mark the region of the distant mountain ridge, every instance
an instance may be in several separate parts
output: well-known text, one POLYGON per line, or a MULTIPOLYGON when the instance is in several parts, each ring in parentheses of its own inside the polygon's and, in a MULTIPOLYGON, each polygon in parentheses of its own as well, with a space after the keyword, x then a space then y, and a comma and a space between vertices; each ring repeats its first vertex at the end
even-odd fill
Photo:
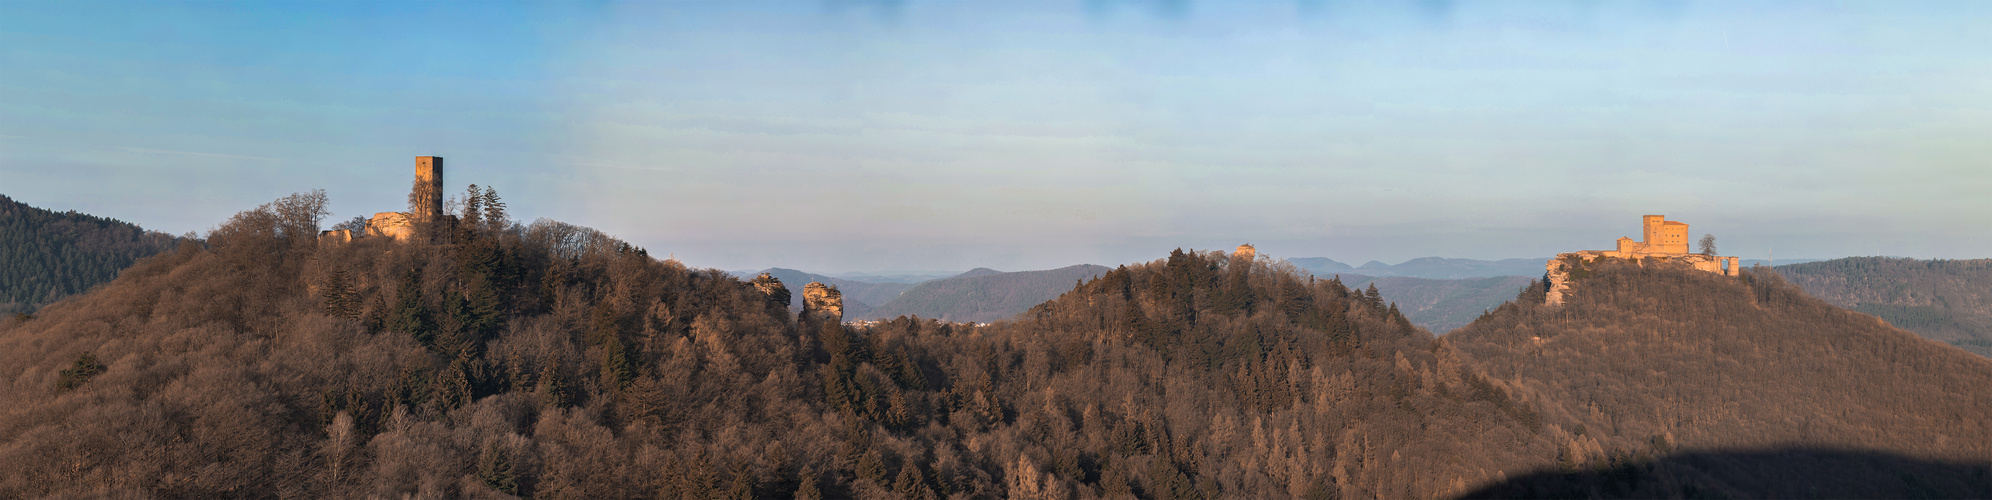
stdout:
POLYGON ((1537 259, 1521 258, 1490 261, 1486 260, 1433 257, 1416 258, 1394 265, 1372 260, 1356 268, 1323 256, 1285 259, 1296 266, 1320 277, 1327 277, 1337 274, 1357 274, 1376 277, 1386 277, 1397 276, 1432 279, 1455 279, 1506 276, 1521 276, 1538 277, 1542 275, 1547 257, 1537 259))
POLYGON ((884 319, 903 315, 960 322, 990 322, 1009 319, 1037 305, 1056 298, 1080 282, 1088 281, 1112 269, 1103 266, 1084 264, 1049 270, 1016 272, 1001 272, 981 267, 954 277, 921 283, 903 292, 895 299, 856 317, 884 319))
MULTIPOLYGON (((899 283, 912 284, 955 276, 960 272, 913 271, 888 274, 878 274, 862 272, 849 272, 830 275, 833 277, 856 281, 872 283, 899 283)), ((751 278, 753 272, 746 275, 751 278)))
POLYGON ((1879 317, 1893 326, 1914 332, 1926 338, 1947 343, 1983 356, 1992 357, 1992 259, 1950 260, 1926 260, 1886 257, 1851 257, 1834 260, 1776 266, 1776 270, 1811 295, 1836 305, 1879 317))
POLYGON ((1442 335, 1469 324, 1485 312, 1513 299, 1522 288, 1532 284, 1538 279, 1520 276, 1502 276, 1478 278, 1436 279, 1396 276, 1375 277, 1358 274, 1338 274, 1346 286, 1360 290, 1374 283, 1385 302, 1396 304, 1411 322, 1435 334, 1442 335))

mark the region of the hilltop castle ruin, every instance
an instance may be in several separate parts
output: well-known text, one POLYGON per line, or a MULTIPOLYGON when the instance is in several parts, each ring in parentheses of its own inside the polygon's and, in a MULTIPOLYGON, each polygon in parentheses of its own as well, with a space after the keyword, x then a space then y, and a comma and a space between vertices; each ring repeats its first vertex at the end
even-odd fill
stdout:
POLYGON ((1547 294, 1545 304, 1560 305, 1569 288, 1571 270, 1601 258, 1625 259, 1644 266, 1647 262, 1664 263, 1678 262, 1697 270, 1730 276, 1740 275, 1739 258, 1689 253, 1689 225, 1682 222, 1665 220, 1663 215, 1646 215, 1642 217, 1643 240, 1635 241, 1628 237, 1618 238, 1616 250, 1589 250, 1560 254, 1546 263, 1547 294))
POLYGON ((418 225, 449 217, 443 210, 443 158, 438 156, 418 156, 416 160, 416 178, 409 197, 412 212, 379 212, 370 218, 361 234, 354 234, 348 230, 321 231, 320 241, 344 242, 363 237, 388 237, 404 241, 414 236, 418 225))

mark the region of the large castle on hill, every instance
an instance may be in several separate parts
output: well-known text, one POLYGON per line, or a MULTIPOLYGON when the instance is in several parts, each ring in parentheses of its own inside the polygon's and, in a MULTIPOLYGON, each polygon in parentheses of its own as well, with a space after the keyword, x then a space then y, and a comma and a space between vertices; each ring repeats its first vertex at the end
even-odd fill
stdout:
POLYGON ((1628 237, 1618 238, 1616 250, 1590 250, 1559 254, 1546 263, 1546 277, 1549 283, 1545 302, 1550 305, 1560 304, 1569 287, 1570 272, 1574 267, 1602 258, 1626 259, 1643 265, 1650 260, 1660 262, 1679 262, 1698 270, 1730 276, 1740 275, 1739 257, 1689 253, 1689 225, 1682 222, 1665 220, 1663 215, 1644 215, 1643 220, 1643 240, 1635 241, 1628 237))

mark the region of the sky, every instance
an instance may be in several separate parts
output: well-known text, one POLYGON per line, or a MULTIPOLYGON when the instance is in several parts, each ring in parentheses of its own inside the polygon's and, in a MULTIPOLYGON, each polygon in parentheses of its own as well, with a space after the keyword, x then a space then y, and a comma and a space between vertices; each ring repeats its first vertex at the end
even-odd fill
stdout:
POLYGON ((785 267, 824 273, 1046 268, 1151 261, 1175 248, 1222 250, 1250 241, 1262 255, 1395 263, 1418 257, 1541 258, 1639 236, 1639 215, 1661 214, 1717 237, 1720 253, 1758 259, 1884 255, 1935 258, 1992 258, 1992 29, 1992 2, 1480 2, 918 1, 783 2, 0 2, 0 193, 39 207, 112 217, 170 233, 205 232, 234 214, 293 192, 326 189, 337 220, 403 209, 416 155, 443 155, 450 193, 474 184, 495 188, 522 222, 546 218, 595 228, 692 266, 740 270, 785 267))

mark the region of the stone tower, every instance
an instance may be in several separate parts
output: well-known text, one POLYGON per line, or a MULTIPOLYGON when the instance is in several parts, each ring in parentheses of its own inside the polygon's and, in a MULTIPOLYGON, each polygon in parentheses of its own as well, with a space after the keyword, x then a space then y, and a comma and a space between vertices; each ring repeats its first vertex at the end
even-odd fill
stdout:
POLYGON ((804 286, 804 306, 801 317, 805 320, 813 319, 830 322, 841 323, 843 311, 841 293, 835 286, 813 281, 804 286))
POLYGON ((1232 255, 1233 258, 1242 258, 1249 261, 1255 258, 1256 252, 1255 247, 1249 243, 1238 246, 1232 255))
POLYGON ((411 196, 411 217, 418 221, 430 221, 442 214, 443 194, 443 158, 438 156, 417 156, 416 180, 411 196))

